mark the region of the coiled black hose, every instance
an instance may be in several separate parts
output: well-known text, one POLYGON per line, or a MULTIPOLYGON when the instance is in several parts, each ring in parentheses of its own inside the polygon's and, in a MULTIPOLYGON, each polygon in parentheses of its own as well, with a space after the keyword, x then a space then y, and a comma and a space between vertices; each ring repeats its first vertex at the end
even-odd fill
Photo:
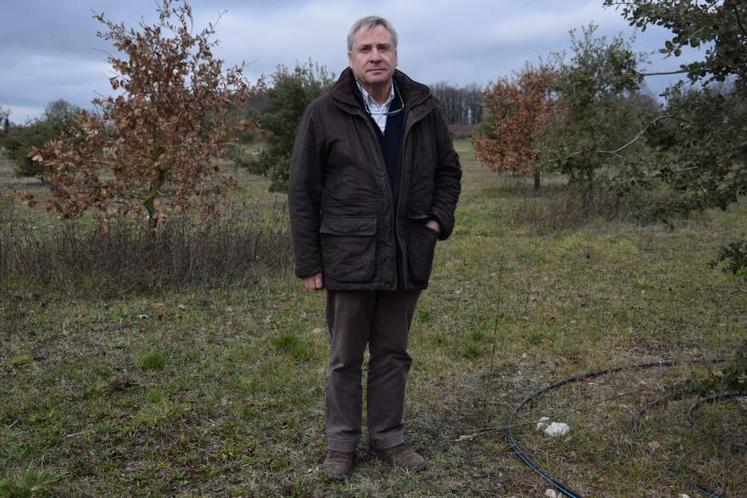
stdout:
MULTIPOLYGON (((646 369, 657 367, 669 367, 683 362, 665 361, 660 361, 626 366, 614 367, 575 374, 540 388, 525 396, 514 408, 510 416, 505 430, 507 439, 512 449, 519 459, 544 480, 554 487, 567 498, 583 498, 581 494, 553 477, 544 469, 525 453, 516 441, 512 432, 515 418, 521 409, 533 399, 547 392, 569 383, 627 370, 646 369)), ((637 434, 638 425, 641 417, 645 411, 674 397, 676 395, 670 395, 652 401, 646 404, 633 418, 633 432, 637 434)), ((705 486, 696 485, 695 489, 700 493, 711 498, 724 498, 705 486)), ((724 359, 700 359, 687 361, 687 363, 722 363, 724 359)))

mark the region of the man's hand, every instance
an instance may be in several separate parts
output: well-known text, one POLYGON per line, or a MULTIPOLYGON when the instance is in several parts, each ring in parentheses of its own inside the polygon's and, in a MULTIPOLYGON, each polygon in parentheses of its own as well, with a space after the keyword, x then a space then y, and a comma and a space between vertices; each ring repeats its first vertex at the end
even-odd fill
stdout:
POLYGON ((305 288, 311 290, 323 290, 322 276, 322 272, 316 274, 309 277, 303 278, 303 283, 305 288))
POLYGON ((440 226, 437 221, 433 220, 430 220, 425 223, 426 227, 434 231, 435 233, 439 234, 440 232, 440 226))

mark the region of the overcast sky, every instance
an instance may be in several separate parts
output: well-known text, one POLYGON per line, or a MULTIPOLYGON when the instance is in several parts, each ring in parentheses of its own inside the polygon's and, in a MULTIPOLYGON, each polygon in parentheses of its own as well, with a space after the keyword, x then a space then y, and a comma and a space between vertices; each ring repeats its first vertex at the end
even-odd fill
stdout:
MULTIPOLYGON (((594 22, 599 25, 599 33, 610 36, 621 33, 627 37, 636 34, 635 49, 642 52, 653 52, 662 45, 668 33, 662 30, 635 33, 615 10, 602 8, 603 0, 385 0, 381 1, 341 0, 192 0, 196 30, 218 19, 215 38, 221 41, 216 53, 229 64, 246 63, 245 72, 250 81, 272 73, 278 64, 292 66, 310 59, 325 66, 336 75, 347 65, 345 38, 350 25, 361 16, 375 14, 390 18, 399 34, 399 67, 415 79, 426 83, 449 82, 457 86, 475 82, 482 86, 522 67, 525 63, 569 47, 569 30, 594 22)), ((11 120, 18 123, 40 116, 48 102, 61 98, 86 108, 97 94, 111 94, 107 79, 112 73, 105 59, 110 48, 95 35, 102 26, 92 18, 91 11, 103 12, 112 20, 134 27, 142 20, 149 24, 155 20, 156 0, 3 0, 0 4, 0 107, 12 109, 11 120)), ((681 61, 653 54, 651 69, 662 70, 676 69, 681 61)), ((658 78, 648 83, 655 92, 666 87, 667 79, 658 78)))

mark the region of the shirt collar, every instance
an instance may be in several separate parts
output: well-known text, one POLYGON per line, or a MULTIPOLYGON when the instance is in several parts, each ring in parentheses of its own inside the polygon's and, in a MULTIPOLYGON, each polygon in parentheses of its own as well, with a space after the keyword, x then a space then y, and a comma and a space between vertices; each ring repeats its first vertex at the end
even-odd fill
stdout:
POLYGON ((366 90, 364 86, 358 81, 360 80, 355 79, 355 82, 365 102, 369 108, 388 108, 394 98, 395 94, 394 88, 395 84, 393 78, 391 82, 389 95, 387 99, 383 104, 379 104, 366 90))

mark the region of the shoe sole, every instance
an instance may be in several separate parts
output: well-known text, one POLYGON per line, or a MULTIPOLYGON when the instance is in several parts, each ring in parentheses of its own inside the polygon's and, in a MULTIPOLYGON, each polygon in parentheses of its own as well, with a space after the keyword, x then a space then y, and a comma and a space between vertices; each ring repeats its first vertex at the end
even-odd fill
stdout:
POLYGON ((329 479, 337 481, 344 481, 348 480, 351 476, 352 474, 352 470, 350 473, 344 474, 338 474, 330 473, 325 471, 325 474, 329 479))

